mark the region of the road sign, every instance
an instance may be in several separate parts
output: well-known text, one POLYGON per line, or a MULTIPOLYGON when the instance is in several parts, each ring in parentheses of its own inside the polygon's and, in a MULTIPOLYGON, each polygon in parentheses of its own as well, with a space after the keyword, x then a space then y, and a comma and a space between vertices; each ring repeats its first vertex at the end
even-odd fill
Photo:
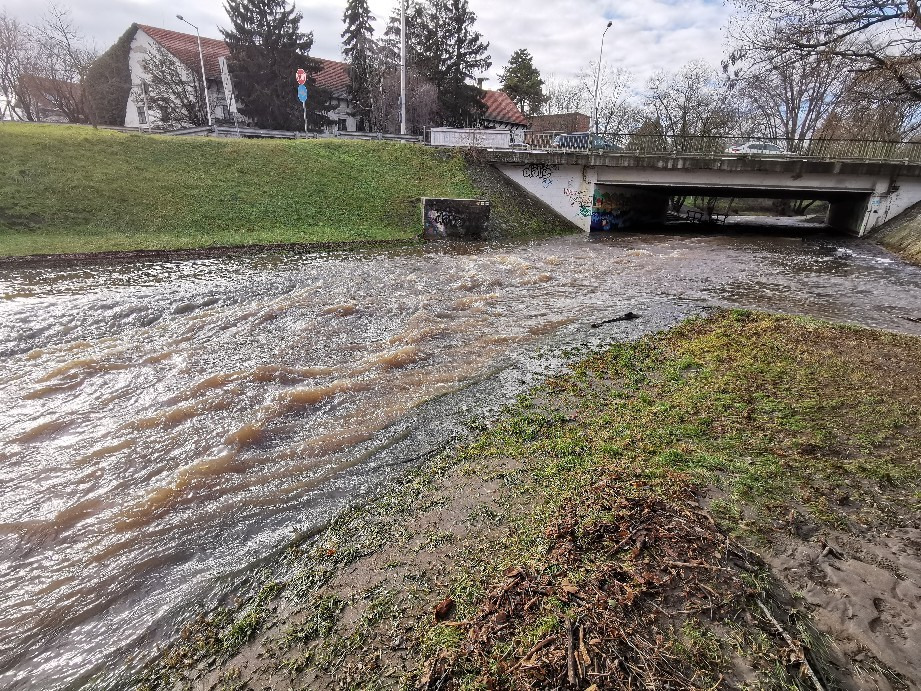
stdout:
POLYGON ((302 84, 298 87, 297 94, 299 99, 302 103, 306 103, 308 96, 308 91, 306 86, 302 84))
POLYGON ((296 80, 299 85, 305 85, 307 80, 307 73, 302 69, 298 69, 296 73, 296 80))

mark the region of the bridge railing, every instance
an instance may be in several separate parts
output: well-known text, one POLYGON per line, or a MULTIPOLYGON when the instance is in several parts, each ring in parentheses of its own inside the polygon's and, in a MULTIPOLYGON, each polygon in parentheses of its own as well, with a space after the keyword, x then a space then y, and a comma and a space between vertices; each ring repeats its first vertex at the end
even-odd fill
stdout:
POLYGON ((638 155, 677 155, 721 157, 728 156, 775 157, 921 162, 921 142, 812 138, 791 141, 786 139, 726 136, 672 136, 655 134, 595 133, 539 133, 527 132, 524 145, 530 150, 550 150, 638 155))

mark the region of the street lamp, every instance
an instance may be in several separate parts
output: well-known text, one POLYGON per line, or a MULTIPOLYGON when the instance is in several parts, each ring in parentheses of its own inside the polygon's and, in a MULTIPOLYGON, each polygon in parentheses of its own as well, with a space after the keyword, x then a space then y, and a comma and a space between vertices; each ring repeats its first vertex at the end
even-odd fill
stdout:
POLYGON ((597 70, 595 91, 594 98, 594 109, 595 131, 596 137, 599 133, 598 128, 598 96, 600 81, 600 75, 603 55, 604 41, 606 34, 611 27, 613 22, 609 21, 602 36, 597 70))
POLYGON ((198 27, 190 22, 184 19, 182 15, 178 14, 175 16, 181 21, 193 27, 196 31, 198 39, 198 45, 201 67, 204 93, 205 97, 209 128, 213 127, 212 113, 211 113, 209 96, 202 49, 200 33, 198 27))
POLYGON ((406 57, 407 53, 406 36, 407 31, 406 16, 406 0, 400 0, 401 37, 400 69, 401 73, 401 95, 400 99, 401 119, 401 135, 407 135, 407 102, 406 98, 407 86, 407 62, 406 57))

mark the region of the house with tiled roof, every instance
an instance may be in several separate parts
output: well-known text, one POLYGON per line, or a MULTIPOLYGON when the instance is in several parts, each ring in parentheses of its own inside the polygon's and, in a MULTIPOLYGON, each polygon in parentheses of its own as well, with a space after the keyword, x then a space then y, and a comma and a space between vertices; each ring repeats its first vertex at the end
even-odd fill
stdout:
POLYGON ((482 99, 486 109, 485 113, 481 118, 481 126, 491 129, 506 129, 512 131, 512 143, 524 143, 524 132, 528 129, 529 123, 512 99, 505 92, 486 90, 482 99))
MULTIPOLYGON (((240 119, 226 62, 231 52, 223 40, 201 37, 201 59, 198 44, 198 37, 194 35, 147 25, 136 25, 136 30, 131 40, 129 55, 129 68, 132 87, 126 108, 125 127, 143 127, 157 122, 157 116, 145 102, 143 86, 150 78, 143 64, 149 55, 159 47, 174 57, 190 79, 201 74, 203 58, 209 99, 214 121, 218 123, 232 123, 240 119)), ((350 111, 348 66, 344 63, 320 58, 321 70, 314 77, 316 84, 332 93, 332 109, 328 114, 332 122, 331 130, 355 131, 357 123, 350 111)), ((292 98, 294 98, 296 85, 292 74, 292 98)))

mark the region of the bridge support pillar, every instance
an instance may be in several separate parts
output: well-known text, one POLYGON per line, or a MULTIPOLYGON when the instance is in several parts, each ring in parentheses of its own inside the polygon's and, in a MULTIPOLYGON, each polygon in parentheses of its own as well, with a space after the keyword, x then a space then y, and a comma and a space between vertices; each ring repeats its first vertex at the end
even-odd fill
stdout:
POLYGON ((830 202, 827 222, 830 227, 837 231, 861 237, 867 231, 867 224, 871 201, 869 196, 851 196, 830 202))
POLYGON ((641 189, 608 185, 595 185, 594 196, 591 219, 591 231, 600 231, 625 229, 663 223, 666 221, 669 197, 665 194, 641 189))

